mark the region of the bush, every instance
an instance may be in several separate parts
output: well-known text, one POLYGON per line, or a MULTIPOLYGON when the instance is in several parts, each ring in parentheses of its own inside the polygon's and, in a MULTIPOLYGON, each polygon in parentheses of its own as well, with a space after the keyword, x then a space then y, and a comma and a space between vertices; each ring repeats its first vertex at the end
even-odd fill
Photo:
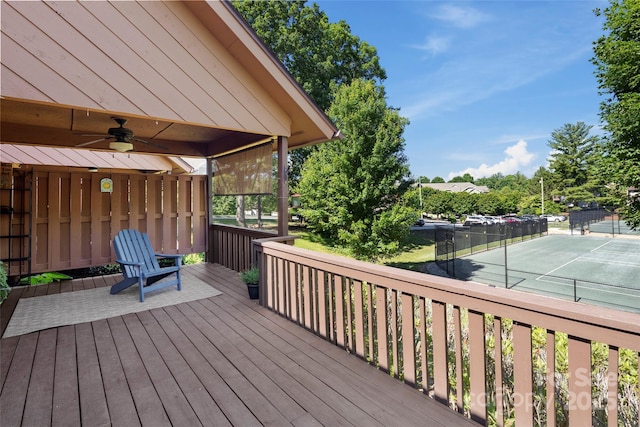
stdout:
POLYGON ((6 271, 4 265, 2 261, 0 261, 0 304, 6 299, 11 289, 9 285, 8 284, 6 271))
POLYGON ((204 254, 205 253, 202 252, 198 253, 192 253, 188 254, 183 257, 183 265, 199 264, 200 263, 204 262, 204 254))
POLYGON ((20 279, 19 283, 21 284, 38 285, 51 283, 55 281, 66 280, 70 280, 74 278, 62 273, 54 272, 47 272, 35 275, 34 275, 20 279))

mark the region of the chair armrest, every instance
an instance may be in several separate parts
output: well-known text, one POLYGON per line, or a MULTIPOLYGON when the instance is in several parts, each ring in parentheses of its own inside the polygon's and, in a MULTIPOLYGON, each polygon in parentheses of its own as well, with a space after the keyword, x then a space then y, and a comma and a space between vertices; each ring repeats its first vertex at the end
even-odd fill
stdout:
POLYGON ((164 254, 156 253, 154 254, 156 257, 169 258, 181 258, 185 255, 179 254, 164 254))
POLYGON ((136 266, 141 266, 145 264, 141 262, 132 261, 128 261, 124 260, 116 259, 116 262, 120 264, 136 266))

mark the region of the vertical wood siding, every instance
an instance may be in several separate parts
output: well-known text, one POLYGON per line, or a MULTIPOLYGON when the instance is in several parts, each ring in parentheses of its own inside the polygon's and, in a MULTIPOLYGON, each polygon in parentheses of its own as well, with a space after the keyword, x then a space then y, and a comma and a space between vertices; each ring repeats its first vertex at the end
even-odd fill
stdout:
POLYGON ((56 271, 108 264, 116 261, 111 245, 112 238, 123 228, 132 228, 147 232, 157 253, 184 254, 206 251, 207 215, 207 182, 205 176, 180 175, 151 175, 74 172, 54 172, 35 169, 34 174, 33 196, 32 273, 56 271), (113 179, 113 193, 101 192, 100 181, 104 178, 113 179))

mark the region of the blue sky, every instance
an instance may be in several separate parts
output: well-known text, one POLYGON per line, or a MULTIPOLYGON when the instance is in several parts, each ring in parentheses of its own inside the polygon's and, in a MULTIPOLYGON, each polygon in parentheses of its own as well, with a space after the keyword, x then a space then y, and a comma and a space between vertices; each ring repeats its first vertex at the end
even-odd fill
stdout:
POLYGON ((548 144, 552 131, 566 124, 581 121, 594 126, 591 133, 600 133, 598 112, 601 101, 594 72, 592 43, 603 34, 603 18, 594 16, 593 9, 607 7, 607 1, 417 1, 327 0, 316 2, 333 23, 343 19, 350 25, 352 33, 376 48, 387 74, 384 84, 390 106, 400 108, 400 114, 411 121, 405 132, 405 150, 413 176, 442 177, 446 180, 466 172, 477 178, 499 172, 505 175, 520 172, 530 177, 540 166, 547 166, 548 144))

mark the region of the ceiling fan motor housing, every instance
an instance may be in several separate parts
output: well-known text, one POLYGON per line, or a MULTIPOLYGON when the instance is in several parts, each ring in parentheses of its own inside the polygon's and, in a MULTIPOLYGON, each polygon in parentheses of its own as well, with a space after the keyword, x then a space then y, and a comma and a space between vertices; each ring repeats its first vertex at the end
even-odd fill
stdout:
POLYGON ((124 128, 124 124, 126 124, 126 120, 119 118, 114 118, 114 120, 121 126, 108 129, 108 134, 115 137, 117 141, 129 142, 134 136, 133 132, 129 128, 124 128))

